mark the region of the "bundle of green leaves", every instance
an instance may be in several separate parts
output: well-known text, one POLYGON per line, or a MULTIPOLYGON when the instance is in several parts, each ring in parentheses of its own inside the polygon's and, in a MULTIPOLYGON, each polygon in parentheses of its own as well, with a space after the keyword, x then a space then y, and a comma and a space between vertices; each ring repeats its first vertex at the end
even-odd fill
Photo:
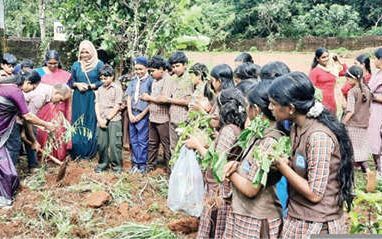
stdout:
MULTIPOLYGON (((185 142, 190 136, 194 136, 201 139, 202 143, 206 145, 210 145, 212 141, 213 134, 213 130, 210 125, 211 116, 204 112, 195 111, 191 111, 188 115, 188 120, 179 124, 178 128, 176 130, 179 135, 178 141, 174 150, 170 161, 170 165, 174 165, 179 158, 180 150, 185 143, 185 142)), ((200 161, 200 156, 201 155, 197 154, 199 159, 200 161)))
POLYGON ((258 170, 252 183, 256 187, 260 185, 266 186, 267 181, 269 172, 274 161, 284 157, 288 157, 291 152, 291 142, 289 137, 283 136, 270 148, 271 151, 264 152, 261 147, 255 145, 253 152, 253 157, 259 165, 258 170))

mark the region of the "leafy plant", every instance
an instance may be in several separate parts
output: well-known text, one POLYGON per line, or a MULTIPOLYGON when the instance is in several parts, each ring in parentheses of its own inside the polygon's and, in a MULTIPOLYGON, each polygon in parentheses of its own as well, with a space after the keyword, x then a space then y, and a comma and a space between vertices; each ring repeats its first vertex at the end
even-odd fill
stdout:
POLYGON ((283 157, 288 157, 291 152, 291 142, 289 137, 283 136, 275 144, 270 147, 265 151, 259 146, 255 146, 253 152, 253 157, 258 163, 259 167, 257 172, 253 181, 254 186, 258 186, 261 185, 266 186, 267 181, 269 172, 273 161, 283 157))
POLYGON ((252 141, 256 138, 262 138, 264 135, 264 130, 269 127, 270 124, 268 120, 264 120, 262 114, 260 114, 252 120, 249 126, 242 131, 238 138, 236 145, 243 149, 245 149, 249 147, 252 141))
POLYGON ((358 189, 356 192, 356 197, 354 201, 354 209, 349 214, 351 221, 351 227, 350 232, 353 234, 361 234, 365 233, 376 234, 382 234, 382 192, 380 191, 373 193, 365 193, 358 189))
POLYGON ((176 130, 179 135, 179 139, 176 145, 170 161, 170 165, 174 165, 177 159, 179 158, 180 150, 185 143, 185 140, 192 135, 198 136, 199 138, 203 138, 203 143, 207 145, 211 143, 211 139, 213 134, 213 131, 210 125, 211 116, 204 112, 195 111, 191 111, 188 115, 188 120, 179 124, 178 128, 176 130))
POLYGON ((176 235, 170 231, 170 230, 159 224, 143 225, 132 223, 128 223, 112 228, 108 229, 97 236, 102 238, 129 239, 159 239, 163 238, 170 239, 177 239, 176 235))
POLYGON ((64 115, 60 112, 55 123, 64 128, 64 132, 57 134, 55 131, 49 132, 48 138, 44 146, 42 153, 42 158, 45 159, 54 151, 52 150, 58 149, 63 143, 67 143, 71 140, 73 135, 77 134, 85 136, 87 139, 91 139, 93 137, 92 133, 88 128, 83 126, 84 124, 84 116, 82 115, 72 124, 66 119, 64 115))

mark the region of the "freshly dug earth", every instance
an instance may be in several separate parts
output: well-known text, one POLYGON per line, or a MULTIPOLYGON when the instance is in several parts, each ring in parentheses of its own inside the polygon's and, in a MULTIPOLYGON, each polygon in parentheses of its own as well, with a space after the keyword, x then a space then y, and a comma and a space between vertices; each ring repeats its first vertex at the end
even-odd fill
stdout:
MULTIPOLYGON (((167 208, 167 196, 168 176, 165 170, 160 168, 146 175, 128 174, 130 166, 128 153, 124 153, 124 174, 114 174, 111 170, 97 175, 94 171, 97 160, 91 161, 69 162, 65 177, 59 182, 55 182, 59 167, 52 165, 48 165, 44 177, 40 178, 41 186, 31 189, 30 184, 37 179, 38 172, 30 173, 25 173, 23 168, 19 168, 22 183, 12 207, 8 209, 0 209, 0 238, 22 237, 31 238, 46 238, 59 237, 70 238, 74 237, 81 238, 87 238, 96 236, 107 229, 131 222, 142 224, 159 224, 164 226, 175 225, 173 221, 190 218, 186 214, 173 212, 167 208)), ((177 230, 180 228, 175 226, 174 230, 180 238, 184 238, 185 234, 195 232, 197 228, 197 222, 193 222, 192 229, 177 230)), ((192 238, 196 235, 191 235, 186 238, 192 238)))

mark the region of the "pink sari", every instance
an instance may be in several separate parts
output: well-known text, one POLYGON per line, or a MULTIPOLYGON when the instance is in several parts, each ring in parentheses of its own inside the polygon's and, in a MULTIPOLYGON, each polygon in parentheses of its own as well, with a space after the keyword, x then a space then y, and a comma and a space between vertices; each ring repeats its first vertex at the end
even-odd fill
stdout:
MULTIPOLYGON (((37 116, 41 119, 49 122, 58 118, 60 111, 69 122, 71 119, 71 99, 67 100, 67 101, 54 104, 50 102, 46 104, 38 111, 37 116)), ((71 74, 65 70, 59 69, 53 73, 45 73, 42 77, 41 82, 47 84, 53 85, 60 84, 65 84, 69 81, 71 74)), ((67 154, 67 151, 71 149, 71 142, 67 143, 64 143, 58 148, 52 152, 52 156, 53 156, 62 161, 64 160, 67 154)), ((44 131, 37 129, 37 133, 36 137, 41 146, 44 147, 46 142, 48 138, 48 134, 44 131)), ((61 138, 61 135, 65 132, 65 128, 61 128, 56 131, 55 139, 61 138)), ((41 67, 40 69, 39 74, 41 71, 41 67)))

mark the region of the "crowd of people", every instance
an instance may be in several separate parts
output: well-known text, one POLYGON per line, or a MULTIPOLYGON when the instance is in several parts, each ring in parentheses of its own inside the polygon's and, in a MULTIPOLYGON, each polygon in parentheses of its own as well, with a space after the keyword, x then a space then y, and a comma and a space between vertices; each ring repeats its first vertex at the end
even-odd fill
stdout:
MULTIPOLYGON (((303 73, 291 71, 285 63, 277 61, 268 63, 262 66, 255 64, 250 54, 242 52, 235 60, 235 70, 226 64, 216 65, 209 71, 206 65, 200 63, 190 64, 184 52, 177 51, 166 60, 159 55, 149 59, 144 56, 138 56, 133 59, 133 75, 125 90, 115 76, 115 71, 112 66, 103 63, 98 57, 96 47, 89 41, 82 41, 79 47, 78 60, 72 65, 71 72, 63 71, 58 51, 50 50, 45 55, 44 67, 36 68, 30 60, 24 60, 19 64, 12 54, 6 53, 2 56, 0 78, 0 203, 1 207, 11 205, 19 182, 15 166, 18 162, 21 149, 25 149, 30 169, 39 167, 39 154, 46 145, 49 137, 60 139, 65 132, 65 126, 58 124, 58 116, 72 123, 79 121, 91 133, 92 137, 79 131, 73 134, 70 141, 60 143, 50 154, 62 162, 69 154, 71 159, 90 160, 98 154, 97 174, 110 169, 116 173, 123 173, 123 163, 122 152, 124 148, 130 151, 131 168, 128 173, 143 174, 162 166, 170 173, 169 161, 179 138, 177 127, 187 120, 190 111, 200 111, 211 116, 210 126, 215 132, 212 145, 217 152, 226 152, 234 146, 240 134, 256 116, 271 122, 263 137, 251 139, 250 146, 244 150, 236 160, 230 161, 224 167, 225 181, 218 184, 209 168, 203 173, 206 192, 197 238, 304 238, 309 235, 346 233, 344 209, 350 210, 354 183, 354 168, 361 167, 367 179, 371 176, 368 160, 372 154, 380 180, 382 176, 381 162, 382 88, 382 48, 377 48, 373 57, 364 54, 357 57, 354 65, 348 66, 340 61, 339 57, 322 48, 316 50, 309 76, 303 73), (289 136, 292 143, 291 157, 276 160, 269 174, 266 186, 254 186, 252 182, 260 166, 253 153, 255 148, 270 149, 283 136, 289 136), (371 58, 374 57, 375 72, 371 71, 371 58), (345 85, 340 85, 339 77, 346 77, 345 85), (214 203, 218 197, 221 203, 214 203)), ((203 157, 210 146, 195 134, 185 141, 185 145, 203 157)))

